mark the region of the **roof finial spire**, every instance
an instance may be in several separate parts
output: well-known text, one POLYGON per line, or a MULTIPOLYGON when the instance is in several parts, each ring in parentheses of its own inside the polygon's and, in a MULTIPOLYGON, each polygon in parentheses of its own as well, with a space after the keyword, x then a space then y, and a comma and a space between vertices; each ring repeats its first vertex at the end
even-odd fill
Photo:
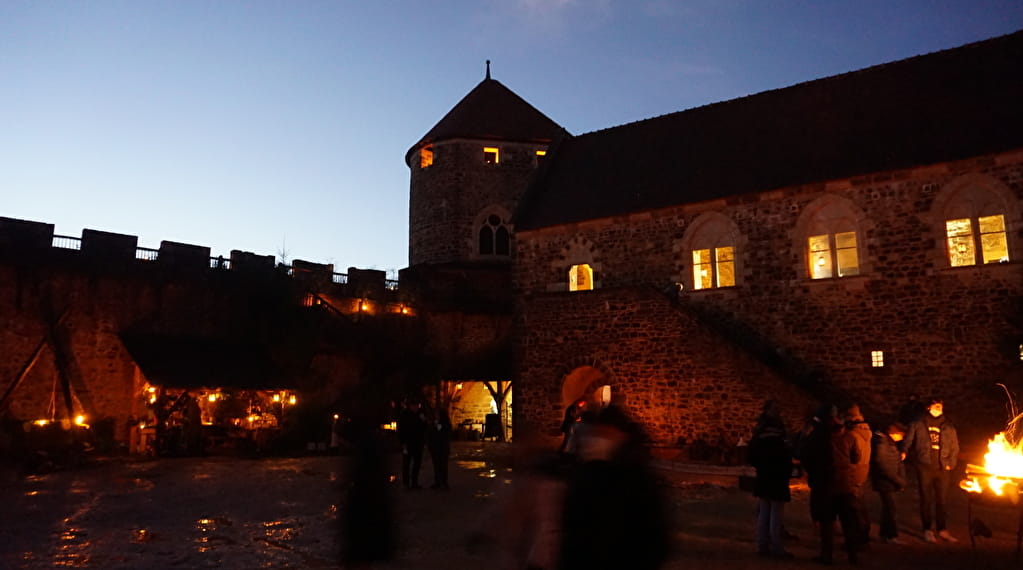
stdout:
POLYGON ((489 60, 490 59, 486 60, 486 75, 485 79, 487 80, 491 80, 490 65, 491 61, 489 60))

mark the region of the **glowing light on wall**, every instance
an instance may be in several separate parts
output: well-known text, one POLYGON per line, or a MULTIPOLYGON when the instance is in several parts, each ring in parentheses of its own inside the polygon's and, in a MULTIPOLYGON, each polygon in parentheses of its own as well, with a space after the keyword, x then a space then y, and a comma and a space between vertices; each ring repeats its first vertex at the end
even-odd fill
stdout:
POLYGON ((877 368, 884 367, 884 352, 877 350, 875 351, 871 351, 871 359, 872 367, 877 368))

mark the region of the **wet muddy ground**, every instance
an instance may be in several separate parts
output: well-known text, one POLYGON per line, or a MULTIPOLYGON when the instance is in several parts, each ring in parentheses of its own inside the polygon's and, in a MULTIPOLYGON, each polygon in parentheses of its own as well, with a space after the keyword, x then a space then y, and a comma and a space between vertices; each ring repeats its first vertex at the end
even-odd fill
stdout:
MULTIPOLYGON (((337 568, 337 517, 342 505, 345 458, 317 457, 250 459, 224 457, 99 461, 81 469, 0 481, 0 568, 38 569, 60 567, 116 569, 155 568, 337 568)), ((512 493, 518 473, 508 465, 508 446, 493 443, 456 444, 452 459, 451 490, 403 491, 395 476, 394 487, 401 547, 397 559, 378 568, 451 570, 506 567, 505 541, 467 549, 467 537, 482 529, 498 535, 507 526, 502 517, 510 503, 521 499, 512 493)), ((797 491, 787 513, 787 527, 800 538, 790 544, 795 560, 779 561, 754 556, 752 497, 735 486, 731 478, 664 471, 666 505, 672 514, 674 551, 666 568, 811 568, 817 542, 807 515, 806 491, 797 491)), ((981 538, 973 549, 968 538, 965 494, 953 492, 950 529, 962 540, 958 543, 925 544, 919 537, 914 489, 901 494, 899 520, 905 546, 874 543, 861 564, 868 568, 1019 568, 1015 555, 1018 510, 1010 507, 974 505, 972 514, 992 530, 993 538, 981 538)), ((431 483, 429 459, 425 460, 423 482, 431 483)), ((870 503, 876 515, 877 497, 870 495, 870 503)), ((848 566, 839 554, 835 566, 848 566)), ((396 477, 399 457, 392 458, 396 477)))

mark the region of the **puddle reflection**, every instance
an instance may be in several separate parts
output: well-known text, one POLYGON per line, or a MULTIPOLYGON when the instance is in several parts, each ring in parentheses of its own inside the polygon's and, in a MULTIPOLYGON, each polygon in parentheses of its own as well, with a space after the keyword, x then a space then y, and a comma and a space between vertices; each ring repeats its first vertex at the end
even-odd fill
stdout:
POLYGON ((296 529, 302 525, 293 521, 281 520, 275 521, 268 521, 263 523, 264 533, 267 540, 279 543, 291 541, 296 533, 296 529))
POLYGON ((71 527, 64 530, 60 535, 58 548, 52 559, 53 566, 58 567, 69 567, 84 566, 88 564, 90 557, 88 551, 91 545, 86 538, 86 533, 79 529, 71 527))

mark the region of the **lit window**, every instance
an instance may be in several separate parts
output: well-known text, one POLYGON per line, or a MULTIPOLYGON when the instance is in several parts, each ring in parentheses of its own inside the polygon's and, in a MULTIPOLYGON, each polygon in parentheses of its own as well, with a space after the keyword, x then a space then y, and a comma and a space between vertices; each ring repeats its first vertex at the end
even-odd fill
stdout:
POLYGON ((479 231, 479 251, 480 255, 493 255, 506 256, 510 255, 510 233, 507 227, 504 226, 502 218, 498 215, 492 214, 487 217, 479 231))
POLYGON ((952 267, 968 266, 983 263, 983 264, 1005 262, 1009 261, 1004 219, 1002 215, 978 217, 973 219, 969 218, 946 220, 946 232, 949 262, 952 267), (981 250, 978 253, 976 245, 979 241, 981 250))
POLYGON ((542 165, 546 158, 546 150, 537 150, 535 154, 536 158, 536 163, 538 167, 542 165))
POLYGON ((425 168, 430 166, 433 164, 434 154, 432 146, 423 147, 420 151, 420 167, 425 168))
POLYGON ((810 274, 813 279, 831 278, 835 275, 837 266, 837 277, 859 275, 858 253, 856 237, 856 232, 841 232, 843 233, 817 235, 808 237, 808 256, 810 264, 810 274))
POLYGON ((1020 344, 1019 347, 1019 352, 1020 360, 1023 361, 1023 344, 1020 344))
POLYGON ((730 287, 735 285, 734 248, 730 246, 696 250, 692 251, 693 265, 693 279, 694 289, 705 289, 719 287, 730 287))
POLYGON ((499 149, 496 147, 484 147, 483 151, 484 153, 484 162, 487 164, 499 164, 499 149))
POLYGON ((569 291, 593 290, 593 272, 591 267, 587 264, 573 265, 569 271, 569 291))
POLYGON ((884 367, 884 355, 883 351, 876 350, 878 351, 871 351, 871 361, 872 367, 877 368, 884 367))

